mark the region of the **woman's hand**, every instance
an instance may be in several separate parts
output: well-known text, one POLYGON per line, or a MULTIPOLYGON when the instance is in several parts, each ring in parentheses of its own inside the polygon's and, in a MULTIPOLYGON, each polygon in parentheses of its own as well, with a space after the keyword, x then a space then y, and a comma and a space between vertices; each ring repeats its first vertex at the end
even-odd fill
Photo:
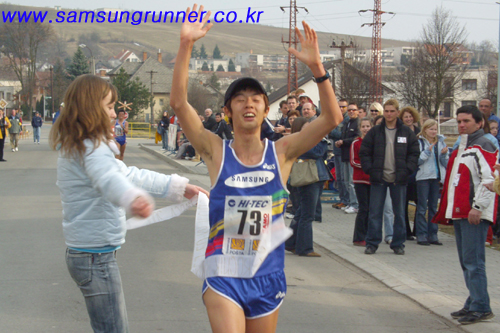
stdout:
POLYGON ((447 154, 448 152, 448 147, 446 146, 441 150, 441 154, 447 154))
POLYGON ((193 13, 190 17, 189 13, 196 12, 197 8, 197 4, 194 4, 192 10, 188 7, 186 11, 184 23, 182 24, 181 31, 181 41, 191 42, 193 43, 199 39, 205 36, 208 31, 210 30, 214 23, 206 24, 210 17, 211 13, 209 10, 206 14, 203 11, 204 7, 200 6, 196 16, 193 13), (204 17, 201 20, 200 17, 204 17), (189 22, 194 20, 195 18, 194 22, 189 22))
POLYGON ((138 196, 132 203, 130 209, 131 214, 134 216, 138 216, 144 218, 149 217, 151 214, 154 208, 154 204, 150 202, 147 198, 143 196, 138 196))
POLYGON ((190 199, 199 194, 200 192, 206 194, 208 198, 210 196, 209 192, 202 188, 194 185, 188 184, 187 183, 184 195, 185 198, 190 199))

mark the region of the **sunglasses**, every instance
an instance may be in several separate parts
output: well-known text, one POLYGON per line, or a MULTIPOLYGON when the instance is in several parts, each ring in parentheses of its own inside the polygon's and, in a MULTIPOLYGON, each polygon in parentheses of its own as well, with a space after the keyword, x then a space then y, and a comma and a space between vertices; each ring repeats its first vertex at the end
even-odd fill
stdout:
POLYGON ((340 108, 347 108, 347 106, 340 106, 340 108))
POLYGON ((378 113, 380 111, 376 110, 370 110, 370 112, 374 113, 374 112, 378 113))
POLYGON ((348 111, 357 111, 357 109, 348 109, 348 111))

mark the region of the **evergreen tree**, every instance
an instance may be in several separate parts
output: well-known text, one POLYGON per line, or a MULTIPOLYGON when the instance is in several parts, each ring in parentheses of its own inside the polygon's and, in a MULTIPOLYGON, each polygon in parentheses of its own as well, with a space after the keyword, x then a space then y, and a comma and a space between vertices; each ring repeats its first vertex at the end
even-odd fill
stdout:
POLYGON ((200 50, 199 55, 201 59, 207 59, 208 57, 204 44, 202 44, 200 50))
POLYGON ((213 51, 213 59, 222 59, 222 57, 219 47, 218 49, 218 45, 216 45, 213 51))
POLYGON ((196 59, 197 58, 199 57, 199 52, 196 47, 197 46, 193 46, 191 57, 192 58, 196 59))
POLYGON ((90 73, 90 71, 88 63, 86 58, 81 49, 82 48, 78 48, 74 55, 72 59, 72 63, 70 65, 67 70, 73 80, 77 77, 81 75, 90 73))
POLYGON ((202 66, 201 70, 204 71, 209 71, 209 68, 207 62, 205 61, 202 66))
POLYGON ((225 71, 222 65, 220 63, 217 68, 217 71, 224 72, 225 71))
POLYGON ((236 70, 234 63, 231 58, 229 61, 228 68, 228 72, 235 72, 236 70))
POLYGON ((214 73, 213 73, 209 80, 209 83, 210 85, 218 90, 220 89, 220 84, 217 75, 214 73))
POLYGON ((53 68, 53 86, 51 91, 53 96, 52 95, 52 99, 54 104, 54 111, 57 111, 59 109, 60 105, 63 101, 66 89, 71 82, 71 76, 66 72, 64 64, 59 57, 56 62, 53 68))
POLYGON ((151 99, 151 95, 149 91, 145 85, 137 78, 134 80, 130 80, 129 76, 123 68, 120 68, 120 70, 116 76, 112 80, 113 85, 117 88, 118 92, 118 100, 122 102, 133 103, 131 106, 132 110, 128 112, 131 118, 137 114, 141 110, 146 109, 149 105, 151 99))
POLYGON ((210 66, 210 71, 212 71, 213 73, 214 69, 214 65, 213 62, 210 66))

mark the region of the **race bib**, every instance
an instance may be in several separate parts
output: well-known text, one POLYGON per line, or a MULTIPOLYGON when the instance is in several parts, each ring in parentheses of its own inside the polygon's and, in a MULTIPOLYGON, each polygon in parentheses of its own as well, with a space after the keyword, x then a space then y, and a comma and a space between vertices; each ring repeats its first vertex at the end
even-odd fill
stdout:
POLYGON ((407 143, 407 138, 405 137, 397 137, 397 142, 400 143, 407 143))
POLYGON ((272 220, 272 196, 226 196, 224 215, 224 236, 222 253, 232 255, 255 255, 258 249, 261 238, 264 233, 269 233, 272 220))

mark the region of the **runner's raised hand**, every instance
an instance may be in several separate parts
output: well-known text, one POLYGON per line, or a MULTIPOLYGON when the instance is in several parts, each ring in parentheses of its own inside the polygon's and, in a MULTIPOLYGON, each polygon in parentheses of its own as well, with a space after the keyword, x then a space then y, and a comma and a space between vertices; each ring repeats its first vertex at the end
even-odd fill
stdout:
POLYGON ((201 38, 205 36, 208 31, 210 30, 214 23, 207 23, 211 15, 211 11, 204 13, 203 11, 204 7, 200 6, 199 10, 197 11, 197 4, 194 4, 193 7, 192 12, 197 12, 196 16, 191 16, 191 20, 196 19, 193 23, 188 19, 191 12, 191 9, 188 7, 186 11, 185 18, 181 28, 181 40, 185 41, 194 42, 201 38), (202 18, 200 23, 200 17, 202 18))
POLYGON ((288 51, 297 57, 298 59, 309 67, 313 66, 317 66, 322 64, 320 56, 319 46, 318 45, 316 32, 312 29, 309 26, 305 21, 301 21, 304 29, 304 35, 301 34, 300 30, 296 26, 296 33, 301 45, 301 52, 293 48, 289 48, 288 51))

